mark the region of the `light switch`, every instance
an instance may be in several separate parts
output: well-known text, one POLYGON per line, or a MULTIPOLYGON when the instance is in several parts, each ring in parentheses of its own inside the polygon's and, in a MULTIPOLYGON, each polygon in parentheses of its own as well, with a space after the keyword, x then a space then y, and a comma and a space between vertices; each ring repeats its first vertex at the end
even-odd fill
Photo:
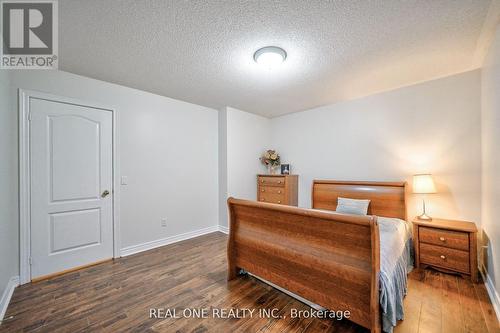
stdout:
POLYGON ((128 185, 128 177, 126 176, 121 176, 121 185, 128 185))

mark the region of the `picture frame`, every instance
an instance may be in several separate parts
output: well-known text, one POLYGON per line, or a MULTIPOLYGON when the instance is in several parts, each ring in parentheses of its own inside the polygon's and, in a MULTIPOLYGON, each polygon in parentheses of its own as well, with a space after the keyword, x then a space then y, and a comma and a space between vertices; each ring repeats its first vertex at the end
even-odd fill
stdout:
POLYGON ((291 172, 290 164, 281 164, 281 174, 284 175, 289 175, 291 172))

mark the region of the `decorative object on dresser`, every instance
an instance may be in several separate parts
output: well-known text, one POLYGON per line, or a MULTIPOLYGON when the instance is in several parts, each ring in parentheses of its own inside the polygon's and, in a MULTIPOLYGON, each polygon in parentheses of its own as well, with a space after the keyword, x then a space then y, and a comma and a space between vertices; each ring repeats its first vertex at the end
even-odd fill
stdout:
POLYGON ((284 175, 289 175, 291 173, 290 164, 281 164, 281 174, 284 175))
POLYGON ((435 219, 430 222, 416 218, 413 220, 414 230, 415 263, 417 268, 420 267, 431 266, 441 271, 449 273, 456 273, 471 279, 472 282, 476 283, 478 278, 477 251, 477 229, 474 223, 470 222, 439 219, 435 219))
MULTIPOLYGON (((413 193, 418 194, 432 194, 437 192, 432 176, 433 175, 427 174, 418 174, 413 176, 413 193)), ((418 219, 431 222, 432 218, 426 214, 426 210, 425 199, 422 199, 423 207, 423 214, 417 217, 418 219)))
POLYGON ((257 175, 257 200, 263 202, 287 205, 296 206, 298 205, 298 175, 257 175))
POLYGON ((260 161, 268 168, 269 175, 270 173, 271 175, 276 173, 276 169, 280 164, 280 155, 274 150, 268 150, 260 157, 260 161))

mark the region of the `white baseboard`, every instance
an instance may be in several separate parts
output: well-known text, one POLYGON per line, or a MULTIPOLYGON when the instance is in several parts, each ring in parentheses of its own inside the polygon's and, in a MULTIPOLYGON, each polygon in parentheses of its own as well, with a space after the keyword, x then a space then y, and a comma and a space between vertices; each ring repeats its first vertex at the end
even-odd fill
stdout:
POLYGON ((484 266, 480 270, 482 276, 489 296, 494 309, 498 320, 500 320, 500 297, 495 287, 493 282, 490 277, 487 273, 487 271, 484 266))
POLYGON ((6 286, 2 296, 0 300, 0 324, 2 323, 1 322, 4 318, 6 312, 13 293, 15 289, 19 284, 19 276, 13 276, 15 277, 11 277, 6 286))
POLYGON ((149 250, 181 241, 200 236, 210 233, 219 231, 218 225, 209 227, 193 231, 177 235, 161 239, 140 244, 127 247, 121 249, 121 256, 123 257, 138 253, 149 250))
POLYGON ((221 233, 229 234, 229 228, 225 226, 219 225, 218 227, 218 231, 223 232, 221 233))

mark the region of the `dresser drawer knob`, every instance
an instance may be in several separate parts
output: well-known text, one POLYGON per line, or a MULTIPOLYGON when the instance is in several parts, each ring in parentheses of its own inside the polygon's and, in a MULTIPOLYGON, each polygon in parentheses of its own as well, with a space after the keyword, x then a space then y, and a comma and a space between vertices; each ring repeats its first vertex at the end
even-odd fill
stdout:
POLYGON ((265 201, 264 197, 262 200, 261 198, 261 201, 265 201))
POLYGON ((277 182, 280 184, 283 182, 281 180, 277 182))
POLYGON ((281 201, 278 201, 278 204, 281 204, 281 201))
POLYGON ((281 190, 280 191, 279 189, 278 194, 281 194, 281 190))
POLYGON ((266 181, 262 180, 260 181, 263 183, 266 181))
POLYGON ((265 192, 264 188, 263 190, 262 188, 261 192, 265 192))
POLYGON ((445 240, 445 238, 443 237, 439 237, 439 240, 444 242, 445 240))
POLYGON ((440 257, 443 261, 444 259, 445 261, 446 257, 445 255, 441 255, 440 257))

